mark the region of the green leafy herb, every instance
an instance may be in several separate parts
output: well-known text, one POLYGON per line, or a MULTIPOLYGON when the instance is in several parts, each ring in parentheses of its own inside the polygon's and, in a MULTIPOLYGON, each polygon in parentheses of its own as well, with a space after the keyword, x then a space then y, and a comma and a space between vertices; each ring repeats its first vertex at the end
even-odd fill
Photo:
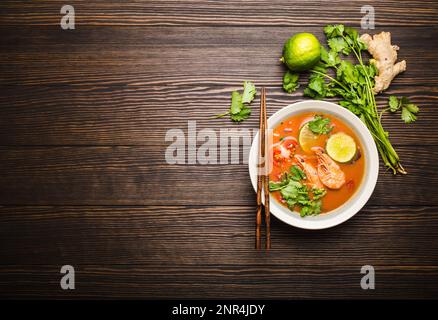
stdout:
POLYGON ((243 107, 242 98, 241 94, 237 91, 233 91, 231 97, 231 102, 230 113, 233 114, 237 114, 241 111, 243 107))
POLYGON ((298 84, 299 77, 298 73, 294 73, 288 70, 284 75, 283 78, 283 88, 286 92, 290 93, 294 92, 298 87, 299 89, 299 82, 298 84))
POLYGON ((311 200, 302 207, 300 211, 300 216, 303 217, 311 215, 316 215, 320 214, 321 210, 322 202, 319 200, 311 200))
MULTIPOLYGON (((389 108, 387 108, 393 113, 397 111, 401 108, 402 112, 401 113, 401 117, 404 122, 408 124, 414 122, 417 118, 416 114, 420 111, 417 105, 411 103, 409 99, 405 97, 403 97, 399 99, 395 96, 390 96, 388 102, 389 108)), ((385 109, 382 113, 386 110, 388 109, 385 109)))
POLYGON ((344 32, 344 25, 338 24, 340 25, 328 25, 325 27, 324 28, 324 32, 328 38, 334 38, 332 37, 342 36, 344 32))
POLYGON ((321 198, 326 195, 327 191, 324 189, 313 188, 312 190, 313 194, 313 200, 317 200, 321 198))
POLYGON ((415 114, 419 112, 419 107, 417 105, 410 103, 407 104, 403 106, 408 109, 411 113, 415 113, 415 114))
POLYGON ((285 200, 297 200, 300 195, 302 195, 303 188, 302 184, 294 180, 290 180, 288 184, 283 188, 280 191, 280 192, 282 196, 285 200))
POLYGON ((414 122, 417 118, 415 114, 416 113, 411 112, 407 107, 403 107, 401 116, 402 120, 406 123, 410 123, 414 122))
POLYGON ((338 53, 345 49, 348 46, 344 39, 341 37, 333 37, 335 38, 330 38, 327 42, 330 49, 338 53))
POLYGON ((310 77, 308 86, 305 90, 304 93, 309 96, 316 99, 321 99, 326 96, 327 92, 327 87, 323 78, 322 77, 317 75, 317 76, 310 77))
POLYGON ((244 105, 243 105, 239 112, 235 114, 231 114, 230 117, 232 121, 236 122, 240 122, 246 120, 251 114, 251 109, 244 105))
POLYGON ((297 166, 295 165, 290 168, 290 171, 292 175, 292 179, 298 181, 306 179, 306 176, 303 170, 297 166))
POLYGON ((308 122, 309 129, 314 133, 317 134, 326 134, 330 133, 333 128, 333 127, 329 118, 325 118, 319 115, 315 115, 314 119, 308 122))
POLYGON ((244 81, 244 85, 243 86, 244 88, 242 96, 242 103, 244 103, 248 104, 252 102, 255 96, 257 91, 255 86, 252 82, 248 81, 244 81))
POLYGON ((333 67, 340 63, 340 59, 336 50, 334 49, 328 51, 323 47, 321 47, 321 60, 324 64, 325 62, 325 67, 333 67))
POLYGON ((289 173, 285 173, 280 181, 276 182, 270 181, 269 188, 270 192, 279 191, 282 197, 292 211, 299 206, 301 218, 302 217, 319 214, 321 211, 321 207, 322 203, 320 199, 326 194, 326 190, 313 188, 310 191, 307 186, 299 181, 307 179, 305 173, 297 166, 292 166, 289 173))
POLYGON ((280 181, 276 182, 272 181, 269 182, 269 187, 270 191, 276 191, 280 190, 284 187, 289 183, 290 178, 289 174, 285 173, 280 181))
POLYGON ((256 87, 252 82, 248 81, 244 81, 243 88, 243 94, 241 94, 237 91, 233 91, 231 97, 231 105, 229 111, 225 112, 225 113, 214 116, 213 118, 221 118, 227 115, 230 115, 231 120, 235 122, 240 122, 246 120, 251 114, 251 110, 248 105, 253 101, 256 93, 256 87))
POLYGON ((235 91, 233 92, 232 93, 232 97, 230 110, 230 114, 231 120, 236 122, 240 122, 246 119, 250 116, 251 112, 251 109, 245 106, 242 101, 243 99, 239 92, 235 91))
POLYGON ((397 97, 395 96, 390 96, 389 99, 389 103, 388 101, 389 107, 391 112, 396 112, 400 107, 399 101, 397 97))

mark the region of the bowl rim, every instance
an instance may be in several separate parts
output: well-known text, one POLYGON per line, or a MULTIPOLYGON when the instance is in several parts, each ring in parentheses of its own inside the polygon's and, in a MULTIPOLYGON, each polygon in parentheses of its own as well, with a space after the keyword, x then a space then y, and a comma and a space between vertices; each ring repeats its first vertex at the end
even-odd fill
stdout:
MULTIPOLYGON (((301 218, 297 212, 293 212, 277 202, 271 195, 270 198, 270 211, 275 217, 288 224, 302 229, 315 230, 330 228, 340 224, 348 220, 361 210, 371 196, 375 188, 377 182, 379 170, 379 159, 376 145, 369 131, 363 122, 355 115, 350 111, 340 105, 330 102, 318 100, 306 100, 287 105, 274 113, 268 120, 268 128, 274 128, 283 120, 290 117, 295 114, 315 111, 330 114, 344 121, 356 134, 359 139, 364 150, 365 162, 365 171, 363 179, 359 188, 349 200, 339 207, 329 212, 320 215, 301 218)), ((257 173, 256 164, 257 158, 259 133, 257 132, 253 140, 249 154, 248 167, 252 185, 255 193, 257 189, 257 173)))

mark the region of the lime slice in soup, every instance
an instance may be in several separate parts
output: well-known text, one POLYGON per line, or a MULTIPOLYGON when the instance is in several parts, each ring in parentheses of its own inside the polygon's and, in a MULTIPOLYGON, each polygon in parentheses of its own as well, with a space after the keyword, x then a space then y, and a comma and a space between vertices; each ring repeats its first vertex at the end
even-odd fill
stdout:
POLYGON ((311 131, 307 122, 300 130, 298 139, 301 147, 303 151, 311 153, 311 148, 317 146, 321 146, 323 145, 323 141, 321 135, 316 134, 311 131))
POLYGON ((351 161, 355 155, 357 150, 356 143, 352 137, 343 132, 339 132, 329 137, 326 144, 326 149, 327 153, 332 159, 341 163, 345 163, 351 161))

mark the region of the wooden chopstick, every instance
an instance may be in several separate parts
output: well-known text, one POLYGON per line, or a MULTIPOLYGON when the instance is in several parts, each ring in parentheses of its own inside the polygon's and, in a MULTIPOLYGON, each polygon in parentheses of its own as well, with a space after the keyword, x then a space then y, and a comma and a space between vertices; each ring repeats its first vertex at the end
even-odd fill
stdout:
POLYGON ((262 206, 261 195, 263 190, 264 195, 265 207, 266 240, 266 249, 270 249, 271 245, 270 238, 270 224, 269 189, 268 155, 269 149, 266 141, 267 135, 266 136, 267 128, 266 101, 266 92, 263 86, 261 91, 260 108, 259 141, 259 148, 257 170, 258 177, 257 178, 257 202, 256 225, 256 249, 261 249, 261 222, 262 218, 261 214, 262 206))
POLYGON ((267 118, 266 103, 266 91, 264 87, 262 89, 262 96, 261 98, 263 102, 264 108, 263 120, 264 130, 264 179, 261 180, 264 182, 265 217, 266 233, 266 248, 268 251, 271 247, 270 234, 270 204, 269 181, 269 157, 268 134, 267 118))
MULTIPOLYGON (((257 201, 256 224, 256 249, 259 250, 261 249, 261 231, 262 213, 261 215, 262 207, 261 194, 263 189, 264 177, 261 173, 261 169, 260 167, 263 161, 262 156, 262 151, 264 147, 264 113, 263 100, 261 96, 260 103, 260 108, 259 131, 259 145, 257 167, 257 201)), ((262 96, 264 91, 262 87, 262 96)))

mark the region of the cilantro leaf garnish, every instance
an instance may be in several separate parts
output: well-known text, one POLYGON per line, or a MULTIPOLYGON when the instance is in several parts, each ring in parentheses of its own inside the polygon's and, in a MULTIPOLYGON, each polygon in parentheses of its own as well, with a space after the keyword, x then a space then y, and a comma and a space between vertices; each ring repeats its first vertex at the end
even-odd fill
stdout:
POLYGON ((285 173, 280 181, 276 182, 272 181, 269 181, 269 190, 272 191, 276 191, 280 190, 284 187, 289 183, 290 178, 289 174, 285 173))
POLYGON ((242 99, 242 95, 237 91, 233 91, 231 97, 231 103, 230 112, 233 116, 233 114, 237 114, 242 110, 243 106, 242 99))
POLYGON ((344 32, 344 25, 340 24, 338 25, 328 25, 325 27, 324 28, 324 33, 326 34, 327 38, 337 37, 338 36, 342 36, 344 32))
POLYGON ((325 62, 325 67, 334 67, 340 63, 341 61, 336 50, 334 49, 328 51, 323 47, 321 45, 321 60, 324 64, 325 62))
POLYGON ((298 73, 294 73, 288 70, 284 75, 283 78, 283 88, 287 93, 291 93, 295 91, 298 87, 299 89, 299 82, 298 84, 299 77, 298 73))
POLYGON ((330 133, 333 128, 331 124, 331 120, 329 118, 325 118, 319 115, 315 115, 314 119, 308 122, 309 129, 314 133, 317 134, 326 134, 330 133))
POLYGON ((402 112, 401 117, 404 122, 408 124, 408 123, 412 123, 412 122, 416 121, 417 117, 416 116, 416 112, 412 112, 412 109, 407 106, 403 106, 402 108, 402 112))
POLYGON ((240 122, 247 119, 250 115, 251 113, 251 109, 244 105, 243 105, 239 112, 235 114, 231 114, 230 116, 232 121, 239 122, 240 122))
POLYGON ((291 179, 298 181, 306 179, 306 176, 303 170, 297 166, 295 165, 290 168, 290 171, 292 175, 291 179))
POLYGON ((332 50, 338 53, 346 49, 348 46, 344 39, 341 37, 336 37, 334 38, 328 39, 327 43, 332 50))
POLYGON ((304 186, 302 184, 294 180, 290 180, 288 184, 283 188, 280 191, 280 192, 282 196, 285 200, 290 200, 292 199, 297 200, 300 195, 301 190, 304 186))
POLYGON ((298 206, 302 218, 309 215, 316 215, 320 213, 322 204, 321 198, 326 195, 326 189, 321 189, 313 188, 310 190, 306 185, 301 182, 301 180, 306 180, 306 174, 297 166, 292 166, 290 169, 290 173, 285 173, 282 177, 280 181, 276 182, 270 181, 269 188, 270 192, 279 191, 282 197, 285 201, 290 209, 293 210, 298 206))
POLYGON ((399 101, 397 97, 395 96, 390 96, 388 101, 389 107, 391 112, 396 112, 399 108, 399 101))
POLYGON ((255 96, 257 91, 255 86, 252 82, 248 81, 244 81, 243 88, 244 86, 244 88, 242 96, 242 103, 244 103, 248 104, 252 102, 255 96))
POLYGON ((316 215, 320 214, 321 210, 322 203, 321 200, 315 200, 317 201, 311 200, 313 201, 310 201, 304 205, 303 206, 300 211, 300 216, 303 217, 311 215, 316 215))
POLYGON ((313 195, 313 200, 317 200, 321 198, 326 195, 327 191, 324 189, 314 188, 312 189, 313 195))
POLYGON ((241 94, 237 91, 233 91, 231 97, 231 105, 229 111, 225 112, 225 113, 214 116, 213 118, 221 118, 227 115, 230 115, 230 119, 235 122, 240 122, 246 120, 251 115, 251 110, 248 105, 254 100, 255 95, 257 91, 255 86, 252 82, 248 81, 244 81, 243 88, 243 93, 241 94))
POLYGON ((387 109, 394 113, 400 109, 401 109, 401 118, 404 122, 408 124, 413 122, 416 121, 419 110, 418 106, 412 103, 411 103, 409 99, 405 97, 403 97, 399 99, 395 96, 390 96, 389 99, 388 103, 389 107, 387 109))

